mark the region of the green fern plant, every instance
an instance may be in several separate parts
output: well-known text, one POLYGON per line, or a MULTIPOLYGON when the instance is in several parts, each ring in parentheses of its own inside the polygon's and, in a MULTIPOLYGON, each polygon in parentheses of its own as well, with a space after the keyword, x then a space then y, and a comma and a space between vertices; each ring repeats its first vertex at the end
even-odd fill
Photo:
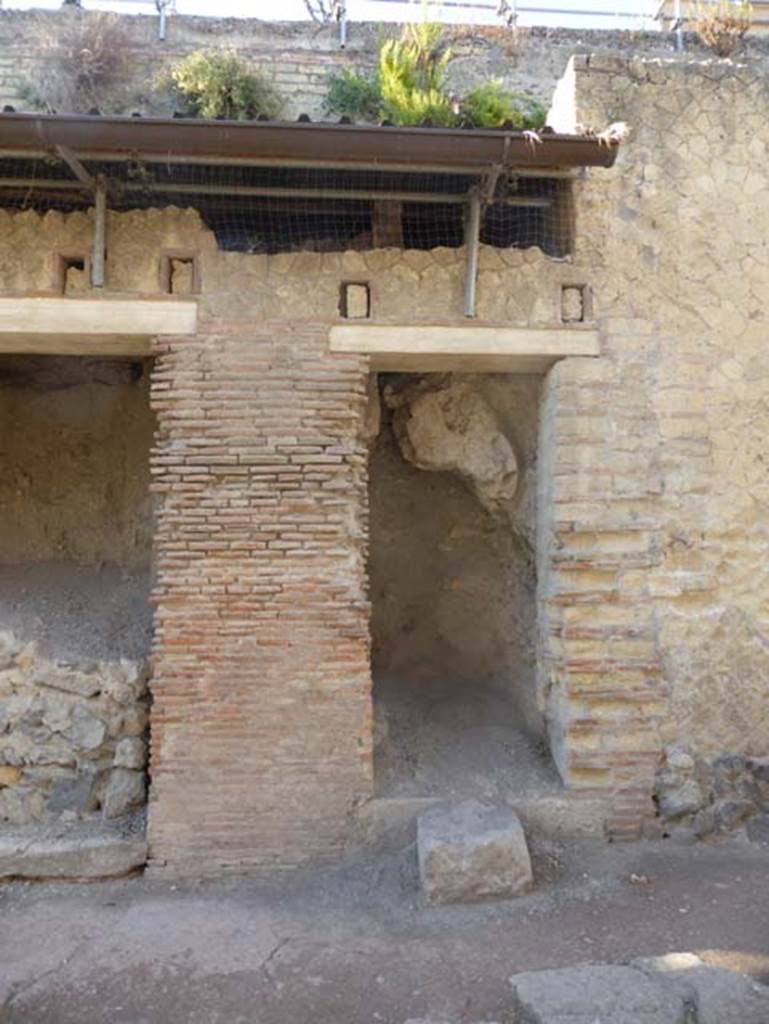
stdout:
POLYGON ((434 125, 449 126, 456 124, 458 112, 446 87, 446 69, 450 56, 450 50, 441 46, 441 27, 431 23, 424 22, 405 26, 403 37, 386 41, 380 46, 378 73, 382 115, 396 125, 414 125, 430 119, 434 125))

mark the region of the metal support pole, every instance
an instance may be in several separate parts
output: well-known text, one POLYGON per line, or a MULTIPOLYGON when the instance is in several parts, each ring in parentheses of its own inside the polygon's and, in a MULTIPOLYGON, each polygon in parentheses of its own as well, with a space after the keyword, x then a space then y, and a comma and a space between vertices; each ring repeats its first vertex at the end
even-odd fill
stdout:
POLYGON ((338 12, 337 16, 339 24, 339 42, 340 48, 344 49, 346 47, 347 39, 347 15, 346 0, 341 0, 337 8, 338 12))
POLYGON ((466 256, 466 271, 464 315, 469 318, 475 317, 476 290, 477 279, 479 244, 479 238, 481 219, 481 200, 479 190, 474 190, 470 196, 465 234, 466 256))
POLYGON ((97 176, 94 197, 94 219, 91 264, 91 285, 95 288, 101 288, 104 283, 104 275, 106 232, 106 186, 104 176, 97 176))
POLYGON ((165 41, 166 37, 166 20, 168 0, 156 0, 156 7, 159 15, 158 30, 158 41, 165 41))
POLYGON ((682 52, 684 47, 683 40, 683 22, 681 6, 681 0, 675 0, 674 7, 675 35, 675 47, 677 52, 682 52))

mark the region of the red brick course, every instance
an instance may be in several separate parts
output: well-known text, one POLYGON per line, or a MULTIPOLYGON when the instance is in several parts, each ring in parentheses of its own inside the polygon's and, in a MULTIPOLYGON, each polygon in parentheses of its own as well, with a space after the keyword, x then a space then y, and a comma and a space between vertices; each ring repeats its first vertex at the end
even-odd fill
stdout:
POLYGON ((287 866, 337 857, 345 839, 351 809, 371 793, 370 665, 364 555, 367 520, 366 450, 357 433, 367 380, 366 360, 326 354, 327 325, 261 323, 257 326, 209 322, 197 336, 159 343, 151 390, 159 431, 152 458, 153 490, 160 501, 157 509, 154 662, 149 829, 151 863, 179 874, 218 874, 267 866, 287 866))

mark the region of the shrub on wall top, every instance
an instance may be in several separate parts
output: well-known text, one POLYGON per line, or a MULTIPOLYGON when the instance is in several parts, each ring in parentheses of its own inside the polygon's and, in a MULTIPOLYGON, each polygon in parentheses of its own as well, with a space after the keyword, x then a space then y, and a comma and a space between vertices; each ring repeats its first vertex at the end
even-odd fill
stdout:
POLYGON ((206 118, 223 118, 235 120, 253 119, 261 115, 271 118, 278 117, 283 105, 282 100, 274 87, 260 71, 252 69, 234 53, 223 51, 197 51, 177 62, 168 72, 166 80, 185 106, 185 112, 206 118))
POLYGON ((463 100, 459 106, 463 123, 477 127, 499 127, 510 123, 514 129, 537 129, 544 125, 547 113, 546 107, 537 99, 524 93, 507 91, 503 88, 500 82, 492 80, 473 89, 463 100))
POLYGON ((327 113, 348 116, 365 121, 387 121, 399 125, 417 125, 427 121, 438 126, 500 127, 508 122, 518 129, 537 129, 544 125, 546 113, 545 106, 531 96, 506 91, 499 82, 491 81, 478 86, 464 97, 456 96, 448 86, 447 67, 451 54, 445 45, 441 27, 430 23, 406 25, 400 38, 380 42, 376 72, 362 73, 345 69, 329 76, 325 108, 327 113))

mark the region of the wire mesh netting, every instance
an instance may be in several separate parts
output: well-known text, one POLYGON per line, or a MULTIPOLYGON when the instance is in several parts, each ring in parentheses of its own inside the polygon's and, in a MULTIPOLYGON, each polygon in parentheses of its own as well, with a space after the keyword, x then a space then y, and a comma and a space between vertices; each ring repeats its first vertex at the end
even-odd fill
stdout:
MULTIPOLYGON (((105 182, 108 209, 122 211, 171 207, 195 209, 223 250, 256 253, 307 251, 322 252, 379 248, 429 249, 464 245, 471 196, 482 194, 480 242, 500 248, 538 247, 546 254, 559 257, 569 253, 572 235, 571 181, 563 178, 532 176, 530 172, 500 176, 492 185, 477 175, 380 170, 195 163, 168 158, 161 160, 81 161, 88 178, 105 182)), ((0 160, 0 206, 18 210, 75 212, 93 206, 93 186, 78 180, 65 162, 52 157, 32 159, 8 158, 0 160)))

